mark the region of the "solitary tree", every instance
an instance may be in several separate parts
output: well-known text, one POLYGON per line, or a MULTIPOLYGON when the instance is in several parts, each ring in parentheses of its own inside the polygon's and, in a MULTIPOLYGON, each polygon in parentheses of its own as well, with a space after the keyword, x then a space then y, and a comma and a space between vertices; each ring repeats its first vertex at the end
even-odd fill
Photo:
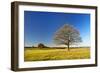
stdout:
POLYGON ((82 41, 80 35, 79 31, 75 28, 73 26, 66 24, 68 25, 65 25, 59 29, 58 30, 55 34, 54 37, 55 42, 58 44, 60 44, 67 45, 68 49, 69 52, 70 48, 70 45, 72 45, 76 43, 78 43, 82 41))
POLYGON ((48 46, 43 45, 45 44, 39 43, 38 46, 38 48, 46 48, 48 46))

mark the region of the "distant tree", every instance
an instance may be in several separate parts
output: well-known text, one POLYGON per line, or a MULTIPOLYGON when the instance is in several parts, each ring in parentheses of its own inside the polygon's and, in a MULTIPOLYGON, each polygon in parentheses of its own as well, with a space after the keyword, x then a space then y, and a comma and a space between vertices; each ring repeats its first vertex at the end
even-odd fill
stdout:
POLYGON ((58 31, 55 33, 54 38, 55 42, 58 44, 60 44, 67 45, 68 49, 69 52, 70 48, 70 45, 72 45, 76 43, 82 42, 79 31, 75 28, 72 26, 67 24, 67 25, 62 26, 59 30, 58 28, 58 31))
POLYGON ((33 44, 32 48, 36 47, 34 46, 33 44))
POLYGON ((38 48, 46 48, 48 46, 43 45, 45 44, 39 43, 38 46, 38 48))

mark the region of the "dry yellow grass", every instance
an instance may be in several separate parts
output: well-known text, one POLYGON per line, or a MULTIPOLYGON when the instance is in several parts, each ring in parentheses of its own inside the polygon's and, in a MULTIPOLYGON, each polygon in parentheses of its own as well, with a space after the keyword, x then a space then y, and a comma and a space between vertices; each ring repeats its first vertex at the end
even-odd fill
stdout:
POLYGON ((24 57, 24 61, 39 61, 52 60, 67 60, 74 59, 72 60, 77 59, 89 59, 90 57, 90 49, 88 48, 74 48, 73 50, 73 48, 69 51, 66 49, 52 49, 54 48, 50 49, 47 48, 43 49, 34 49, 30 48, 32 49, 28 48, 25 48, 24 57))

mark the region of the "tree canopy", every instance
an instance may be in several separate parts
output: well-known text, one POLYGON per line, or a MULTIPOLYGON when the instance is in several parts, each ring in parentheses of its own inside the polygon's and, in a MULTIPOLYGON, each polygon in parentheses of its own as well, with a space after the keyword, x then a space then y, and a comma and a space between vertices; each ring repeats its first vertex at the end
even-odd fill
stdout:
POLYGON ((63 25, 60 29, 58 29, 54 36, 54 39, 57 44, 60 44, 67 45, 69 51, 70 44, 71 45, 72 45, 76 43, 82 42, 79 31, 77 31, 79 30, 75 28, 71 25, 65 24, 67 25, 63 25))

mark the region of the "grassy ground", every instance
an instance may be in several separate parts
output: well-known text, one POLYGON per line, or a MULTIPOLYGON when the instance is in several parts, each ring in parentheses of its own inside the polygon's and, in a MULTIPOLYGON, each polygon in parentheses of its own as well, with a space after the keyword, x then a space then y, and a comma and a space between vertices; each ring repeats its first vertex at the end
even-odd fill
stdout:
POLYGON ((40 49, 36 48, 38 49, 34 49, 30 48, 32 49, 28 48, 25 48, 24 57, 24 61, 39 61, 52 60, 64 60, 77 59, 89 59, 90 57, 90 49, 88 48, 74 48, 73 50, 73 48, 69 51, 66 49, 55 49, 51 48, 53 49, 48 48, 50 49, 46 48, 44 49, 40 49))

